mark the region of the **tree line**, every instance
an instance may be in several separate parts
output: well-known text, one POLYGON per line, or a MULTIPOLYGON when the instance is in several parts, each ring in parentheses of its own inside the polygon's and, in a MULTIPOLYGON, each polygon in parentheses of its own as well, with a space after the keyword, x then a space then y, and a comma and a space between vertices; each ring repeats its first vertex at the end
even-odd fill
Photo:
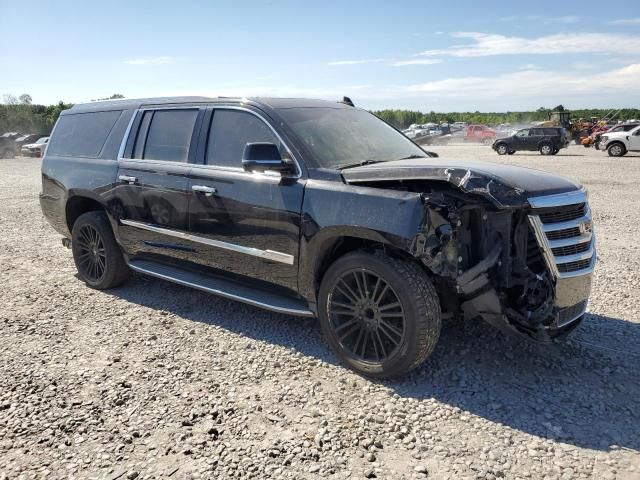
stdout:
MULTIPOLYGON (((393 109, 374 111, 376 115, 397 128, 404 129, 413 124, 466 122, 470 124, 481 124, 494 126, 506 123, 515 124, 526 124, 531 122, 547 120, 550 112, 565 109, 562 105, 551 109, 542 107, 535 111, 507 112, 460 112, 438 113, 433 111, 426 113, 418 111, 393 109)), ((596 117, 600 119, 607 115, 612 116, 618 109, 579 109, 570 111, 571 117, 575 119, 596 117)), ((629 109, 621 109, 613 120, 621 120, 640 119, 640 109, 629 109)))
MULTIPOLYGON (((433 111, 426 113, 418 111, 395 109, 380 110, 372 112, 397 128, 404 129, 412 124, 467 122, 471 124, 482 124, 494 126, 505 123, 518 124, 525 124, 530 122, 547 120, 550 111, 565 110, 561 104, 551 109, 542 107, 535 111, 507 112, 460 112, 438 113, 433 111)), ((54 105, 42 105, 32 104, 31 95, 23 94, 18 97, 6 94, 0 107, 0 133, 13 131, 24 133, 34 133, 48 135, 53 127, 61 111, 74 106, 61 101, 54 105)), ((571 116, 575 119, 596 117, 600 118, 613 113, 613 109, 581 109, 571 111, 571 116)), ((630 109, 623 109, 615 116, 615 120, 621 120, 640 119, 640 109, 630 109)), ((125 98, 120 94, 115 94, 107 98, 97 99, 102 100, 125 98)))
MULTIPOLYGON (((71 108, 73 104, 65 103, 61 101, 54 105, 40 105, 32 103, 32 97, 28 94, 23 94, 18 97, 10 94, 5 94, 0 105, 0 134, 7 132, 32 133, 36 134, 49 135, 60 114, 63 110, 71 108)), ((115 94, 110 97, 97 100, 104 100, 124 97, 120 94, 115 94)))

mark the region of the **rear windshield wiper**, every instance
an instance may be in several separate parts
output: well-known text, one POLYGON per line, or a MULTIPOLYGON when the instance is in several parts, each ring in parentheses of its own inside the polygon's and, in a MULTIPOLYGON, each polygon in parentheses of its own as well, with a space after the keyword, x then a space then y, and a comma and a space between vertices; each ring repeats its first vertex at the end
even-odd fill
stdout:
POLYGON ((335 167, 335 168, 339 170, 356 167, 373 164, 386 162, 384 161, 386 160, 363 160, 365 161, 349 164, 339 165, 335 167))

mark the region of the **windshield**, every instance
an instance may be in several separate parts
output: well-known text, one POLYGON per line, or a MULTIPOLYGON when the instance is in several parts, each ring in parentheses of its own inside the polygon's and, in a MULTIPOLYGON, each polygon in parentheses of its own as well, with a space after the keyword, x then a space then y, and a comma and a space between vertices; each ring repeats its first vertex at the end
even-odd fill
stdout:
POLYGON ((411 157, 428 157, 427 153, 413 143, 403 135, 370 113, 356 108, 299 107, 278 110, 287 123, 320 164, 323 168, 339 168, 360 164, 395 160, 411 157))

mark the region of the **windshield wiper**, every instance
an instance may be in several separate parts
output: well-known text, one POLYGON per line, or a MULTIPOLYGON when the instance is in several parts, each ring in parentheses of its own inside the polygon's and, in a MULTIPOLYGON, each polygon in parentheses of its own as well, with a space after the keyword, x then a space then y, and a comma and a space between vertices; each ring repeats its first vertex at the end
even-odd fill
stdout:
POLYGON ((339 170, 367 165, 386 162, 385 161, 387 160, 363 160, 365 161, 349 164, 339 165, 335 167, 335 168, 339 170))
POLYGON ((397 160, 413 159, 422 158, 428 158, 427 156, 421 155, 413 154, 406 157, 403 157, 397 160))

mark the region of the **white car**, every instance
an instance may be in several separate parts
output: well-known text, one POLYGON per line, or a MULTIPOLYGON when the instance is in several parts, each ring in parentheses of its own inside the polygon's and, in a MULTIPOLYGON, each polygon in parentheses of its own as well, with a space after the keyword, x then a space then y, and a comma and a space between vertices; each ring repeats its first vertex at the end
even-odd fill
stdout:
POLYGON ((620 157, 624 155, 629 151, 640 151, 640 126, 636 126, 635 128, 629 131, 607 132, 602 135, 600 139, 600 149, 607 150, 609 156, 620 157))
POLYGON ((49 140, 49 137, 41 137, 35 142, 31 144, 23 145, 21 149, 22 155, 27 156, 33 156, 42 157, 44 153, 47 144, 49 140))

